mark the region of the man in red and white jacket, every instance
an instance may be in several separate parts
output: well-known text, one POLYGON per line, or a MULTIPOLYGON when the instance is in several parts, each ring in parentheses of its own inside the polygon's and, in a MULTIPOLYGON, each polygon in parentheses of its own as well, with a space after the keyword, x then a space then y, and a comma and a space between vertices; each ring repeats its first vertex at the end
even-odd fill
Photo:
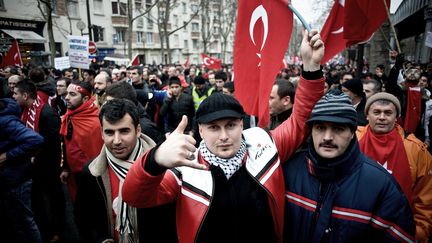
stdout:
POLYGON ((305 34, 301 47, 304 69, 297 88, 292 116, 277 128, 269 133, 259 128, 243 129, 242 119, 244 112, 239 102, 231 97, 220 93, 214 94, 203 101, 196 113, 196 120, 199 125, 199 131, 203 140, 196 150, 194 138, 183 133, 188 121, 185 116, 175 131, 159 146, 149 151, 132 166, 125 180, 122 193, 124 201, 135 207, 150 207, 176 201, 177 206, 176 214, 178 242, 282 242, 284 206, 284 182, 281 167, 281 161, 285 161, 293 154, 303 141, 307 132, 306 122, 313 107, 323 93, 324 79, 319 65, 324 53, 324 46, 317 32, 313 31, 309 35, 305 34))

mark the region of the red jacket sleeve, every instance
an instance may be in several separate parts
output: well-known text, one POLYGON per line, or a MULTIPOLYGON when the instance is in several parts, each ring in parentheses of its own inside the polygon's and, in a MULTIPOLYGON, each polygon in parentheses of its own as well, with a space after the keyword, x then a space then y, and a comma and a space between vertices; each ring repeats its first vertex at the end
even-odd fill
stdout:
POLYGON ((318 100, 322 97, 324 88, 324 79, 323 77, 317 80, 307 80, 301 77, 298 84, 295 94, 295 98, 292 115, 278 127, 270 132, 276 144, 281 161, 284 162, 295 152, 309 133, 309 129, 305 123, 309 118, 312 110, 318 100))
POLYGON ((174 174, 169 170, 168 170, 160 175, 154 176, 148 173, 144 168, 147 158, 152 153, 150 152, 154 149, 150 150, 138 159, 129 170, 124 182, 122 189, 122 197, 125 202, 134 207, 142 208, 155 206, 173 202, 177 197, 180 187, 174 174))

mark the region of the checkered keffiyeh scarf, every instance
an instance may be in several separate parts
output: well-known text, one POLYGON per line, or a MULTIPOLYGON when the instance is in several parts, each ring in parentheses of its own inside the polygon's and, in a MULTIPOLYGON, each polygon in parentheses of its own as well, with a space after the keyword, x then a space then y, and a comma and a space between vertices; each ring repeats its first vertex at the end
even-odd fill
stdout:
POLYGON ((199 145, 200 152, 203 158, 211 164, 215 166, 217 166, 221 168, 228 180, 236 171, 238 171, 242 165, 242 163, 243 159, 246 154, 246 144, 244 140, 242 140, 241 143, 239 151, 232 158, 226 159, 221 158, 215 155, 209 151, 204 141, 201 141, 200 146, 199 145))

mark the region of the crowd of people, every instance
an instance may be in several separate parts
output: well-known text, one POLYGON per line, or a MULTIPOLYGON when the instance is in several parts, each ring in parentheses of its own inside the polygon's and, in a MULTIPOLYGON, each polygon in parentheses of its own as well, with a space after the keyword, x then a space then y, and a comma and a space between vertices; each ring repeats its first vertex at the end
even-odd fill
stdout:
POLYGON ((266 128, 257 128, 257 117, 246 113, 236 97, 232 69, 227 65, 221 70, 210 70, 202 66, 160 65, 121 66, 111 65, 95 66, 87 70, 28 67, 4 67, 0 72, 0 225, 3 242, 278 242, 429 242, 432 230, 432 160, 429 135, 432 131, 432 65, 418 65, 405 60, 403 54, 391 52, 390 58, 395 61, 390 66, 378 65, 372 74, 366 70, 359 72, 348 65, 332 64, 320 67, 325 48, 317 31, 304 35, 301 47, 302 65, 283 68, 275 78, 269 78, 273 85, 269 98, 270 122, 266 128), (72 221, 78 234, 75 240, 65 227, 66 221, 72 221), (70 215, 65 210, 70 203, 74 212, 70 215))

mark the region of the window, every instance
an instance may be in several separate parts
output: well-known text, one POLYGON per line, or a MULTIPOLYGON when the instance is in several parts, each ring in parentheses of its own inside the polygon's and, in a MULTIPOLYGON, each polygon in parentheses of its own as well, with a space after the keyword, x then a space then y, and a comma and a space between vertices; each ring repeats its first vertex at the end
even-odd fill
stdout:
POLYGON ((178 34, 174 34, 174 46, 177 47, 179 46, 179 35, 178 34))
POLYGON ((7 10, 5 8, 4 1, 2 0, 0 0, 0 10, 7 10))
POLYGON ((57 12, 57 1, 55 0, 51 0, 52 14, 56 14, 57 12))
POLYGON ((177 15, 173 15, 173 25, 176 29, 178 26, 178 16, 177 15))
POLYGON ((103 8, 103 0, 93 0, 94 13, 95 12, 97 14, 102 14, 104 13, 103 8))
POLYGON ((65 3, 67 4, 67 9, 69 17, 75 18, 79 18, 79 11, 78 0, 69 0, 65 3))
POLYGON ((184 40, 184 49, 188 49, 189 48, 188 44, 188 40, 184 40))
POLYGON ((183 30, 185 32, 187 32, 187 22, 185 21, 183 21, 183 27, 184 25, 183 30))
POLYGON ((113 36, 113 43, 115 44, 119 44, 124 42, 125 41, 126 33, 125 29, 116 29, 116 33, 113 36))
POLYGON ((195 13, 198 11, 198 5, 194 4, 192 4, 191 7, 192 12, 195 13))
POLYGON ((114 14, 118 14, 124 16, 126 16, 127 10, 127 5, 126 3, 112 2, 112 13, 114 14))
POLYGON ((192 23, 192 32, 199 32, 199 24, 197 23, 192 23))
POLYGON ((136 20, 137 22, 137 27, 138 27, 142 28, 144 23, 144 21, 142 17, 141 17, 136 20))
POLYGON ((146 44, 153 44, 153 33, 151 32, 147 32, 146 35, 146 44))
POLYGON ((149 9, 150 8, 152 4, 152 0, 146 0, 146 9, 149 9))
POLYGON ((154 23, 152 19, 150 18, 146 19, 149 20, 147 22, 148 26, 147 24, 147 29, 153 29, 153 25, 154 23))
POLYGON ((116 2, 112 2, 112 13, 115 14, 119 14, 118 7, 118 3, 116 2))
POLYGON ((198 50, 198 40, 196 39, 192 39, 192 49, 194 50, 198 50))
POLYGON ((140 31, 135 32, 137 33, 137 43, 143 43, 144 41, 143 37, 143 33, 144 32, 140 31))
POLYGON ((183 14, 186 14, 187 12, 187 4, 184 2, 182 2, 182 8, 183 14))
POLYGON ((142 3, 141 0, 135 0, 135 9, 140 9, 142 7, 142 3))

